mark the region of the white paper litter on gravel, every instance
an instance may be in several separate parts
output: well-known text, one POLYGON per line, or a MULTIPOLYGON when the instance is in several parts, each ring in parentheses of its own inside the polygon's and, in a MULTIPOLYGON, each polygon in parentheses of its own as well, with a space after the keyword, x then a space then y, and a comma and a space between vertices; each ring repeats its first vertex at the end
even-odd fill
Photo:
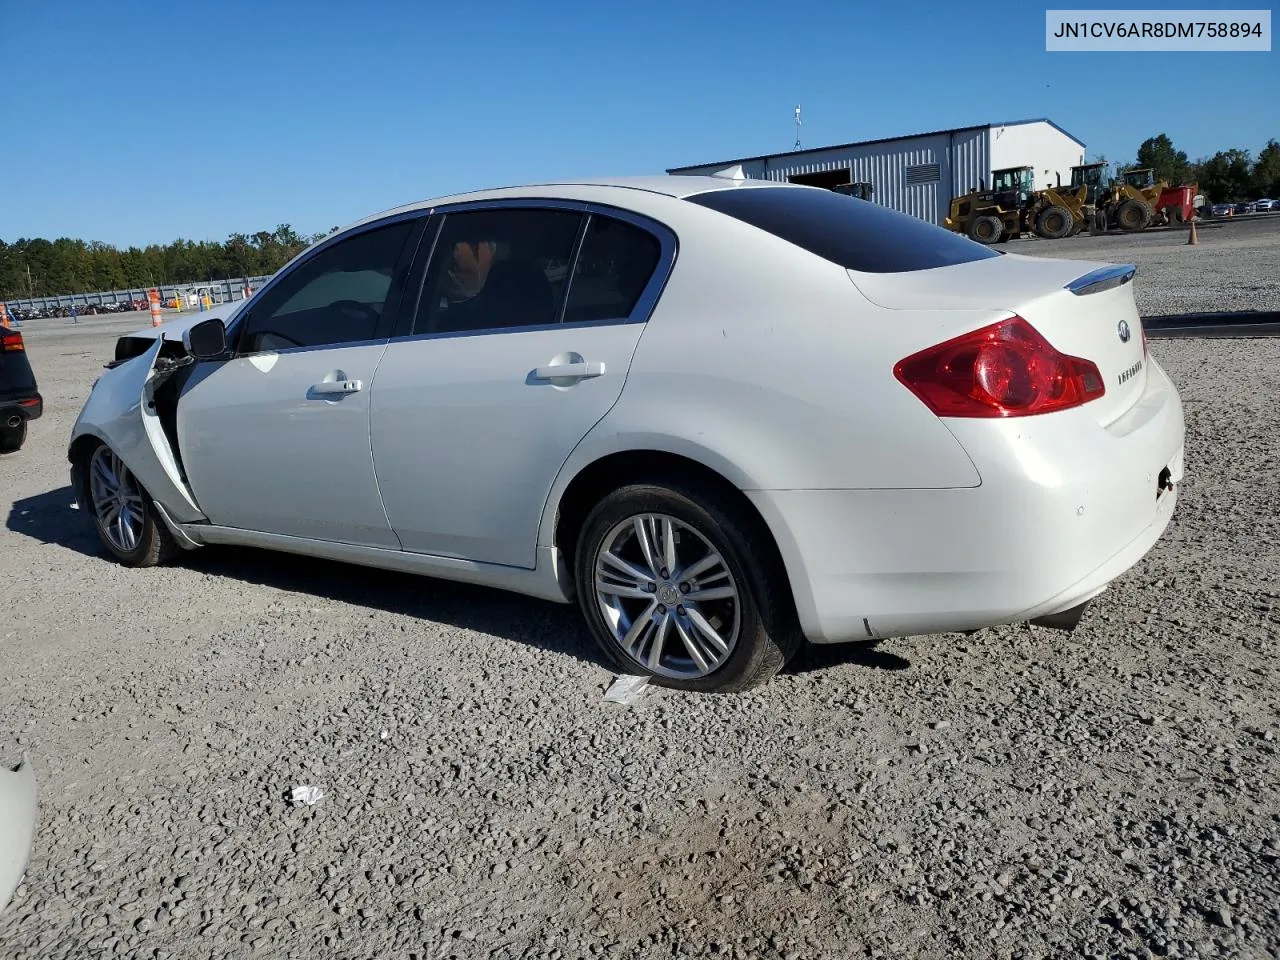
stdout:
POLYGON ((613 682, 604 694, 604 701, 632 705, 641 697, 647 686, 649 678, 646 676, 622 675, 615 678, 613 682))
POLYGON ((321 788, 311 785, 300 785, 293 788, 291 794, 291 800, 296 805, 302 805, 311 806, 315 804, 325 796, 321 788))

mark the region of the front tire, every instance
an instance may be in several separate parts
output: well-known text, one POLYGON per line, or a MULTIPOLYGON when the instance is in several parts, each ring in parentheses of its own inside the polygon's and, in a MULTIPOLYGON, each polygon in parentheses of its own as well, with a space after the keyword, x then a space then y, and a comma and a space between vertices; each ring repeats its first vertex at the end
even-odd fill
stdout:
POLYGON ((786 577, 769 533, 757 516, 697 482, 634 483, 608 494, 588 515, 578 539, 574 566, 579 603, 592 635, 610 663, 621 673, 648 675, 656 685, 698 692, 738 692, 765 683, 787 664, 802 642, 786 577))
POLYGON ((177 553, 178 547, 168 529, 157 515, 151 498, 121 460, 109 446, 99 443, 86 456, 84 462, 86 500, 93 515, 95 527, 104 546, 121 564, 131 567, 147 567, 165 563, 177 553))
POLYGON ((1004 226, 1000 219, 991 215, 982 215, 974 218, 971 222, 969 229, 969 237, 975 241, 987 245, 992 245, 998 242, 1004 233, 1004 226))
POLYGON ((1057 205, 1051 205, 1040 212, 1037 218, 1036 225, 1038 235, 1045 239, 1061 239, 1070 235, 1074 226, 1074 219, 1071 213, 1067 208, 1057 205))
POLYGON ((1154 216, 1154 212, 1150 205, 1142 201, 1130 199, 1120 205, 1116 213, 1116 219, 1122 230, 1133 232, 1145 230, 1151 223, 1154 216))

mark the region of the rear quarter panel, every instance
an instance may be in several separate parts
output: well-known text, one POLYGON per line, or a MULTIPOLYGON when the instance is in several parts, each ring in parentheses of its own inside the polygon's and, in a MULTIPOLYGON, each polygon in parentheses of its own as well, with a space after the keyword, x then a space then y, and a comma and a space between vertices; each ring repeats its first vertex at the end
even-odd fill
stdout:
POLYGON ((845 270, 783 241, 711 211, 695 208, 702 216, 679 228, 680 252, 670 280, 638 346, 621 399, 578 452, 586 457, 599 450, 659 448, 691 457, 719 471, 742 489, 836 489, 965 487, 981 482, 973 464, 946 427, 892 376, 896 361, 961 326, 978 326, 998 315, 988 310, 931 313, 887 310, 863 298, 845 270))

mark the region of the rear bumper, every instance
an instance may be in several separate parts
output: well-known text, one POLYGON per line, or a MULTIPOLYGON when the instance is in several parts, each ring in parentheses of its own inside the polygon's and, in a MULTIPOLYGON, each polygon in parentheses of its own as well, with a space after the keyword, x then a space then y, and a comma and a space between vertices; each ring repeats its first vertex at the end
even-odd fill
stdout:
POLYGON ((787 566, 804 633, 816 643, 966 630, 1022 621, 1067 609, 1099 593, 1149 552, 1171 520, 1183 471, 1184 424, 1180 399, 1161 369, 1151 360, 1147 387, 1137 404, 1116 422, 1102 428, 1083 410, 1008 421, 946 421, 982 475, 981 486, 961 489, 917 490, 757 491, 748 493, 774 531, 787 566), (1162 477, 1173 486, 1159 491, 1162 477))
POLYGON ((6 425, 11 416, 19 416, 26 420, 33 420, 41 417, 43 410, 43 401, 40 394, 36 393, 16 397, 0 399, 0 425, 6 425))

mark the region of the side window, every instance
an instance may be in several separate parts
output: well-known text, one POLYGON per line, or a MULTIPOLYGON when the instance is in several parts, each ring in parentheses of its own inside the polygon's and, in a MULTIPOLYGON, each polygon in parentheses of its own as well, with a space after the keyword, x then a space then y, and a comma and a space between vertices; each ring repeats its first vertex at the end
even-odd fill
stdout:
POLYGON ((405 244, 415 225, 415 220, 407 219, 341 240, 291 271, 267 292, 246 319, 239 345, 240 354, 300 347, 334 345, 373 339, 392 293, 393 275, 405 244))
POLYGON ((482 330, 553 324, 559 317, 570 262, 584 215, 575 211, 503 208, 446 214, 426 275, 413 333, 435 333, 482 330))
POLYGON ((564 316, 565 323, 586 322, 625 318, 629 316, 657 266, 661 251, 660 241, 649 232, 617 219, 593 214, 588 225, 570 287, 569 297, 564 316))

